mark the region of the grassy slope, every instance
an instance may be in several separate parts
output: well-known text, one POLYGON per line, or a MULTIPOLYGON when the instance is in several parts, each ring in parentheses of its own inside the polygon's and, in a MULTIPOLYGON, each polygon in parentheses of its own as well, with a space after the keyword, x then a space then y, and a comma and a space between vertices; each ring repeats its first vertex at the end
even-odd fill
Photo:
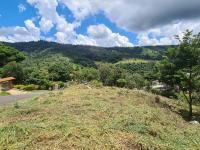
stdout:
POLYGON ((136 63, 134 64, 143 63, 148 63, 153 61, 150 61, 142 59, 136 59, 132 58, 134 59, 125 59, 121 61, 117 62, 117 64, 121 64, 119 63, 123 64, 136 63))
POLYGON ((9 105, 9 106, 0 107, 0 149, 41 149, 92 149, 143 149, 147 148, 152 149, 181 149, 179 150, 189 149, 194 150, 200 148, 200 127, 197 125, 192 125, 188 123, 177 113, 179 109, 185 107, 174 103, 172 106, 172 102, 167 99, 162 98, 160 103, 155 103, 155 96, 147 93, 134 91, 125 89, 113 88, 106 87, 102 88, 94 88, 90 89, 83 85, 76 85, 68 88, 61 92, 53 92, 38 98, 9 105))

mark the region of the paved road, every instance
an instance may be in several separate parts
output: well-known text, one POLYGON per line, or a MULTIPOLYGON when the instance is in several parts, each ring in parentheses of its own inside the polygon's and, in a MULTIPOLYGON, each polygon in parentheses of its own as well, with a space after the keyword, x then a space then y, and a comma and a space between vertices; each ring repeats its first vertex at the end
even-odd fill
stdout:
POLYGON ((31 92, 33 93, 29 93, 21 95, 14 95, 4 96, 0 96, 0 105, 6 104, 17 101, 27 99, 36 97, 41 95, 45 93, 46 92, 31 92))

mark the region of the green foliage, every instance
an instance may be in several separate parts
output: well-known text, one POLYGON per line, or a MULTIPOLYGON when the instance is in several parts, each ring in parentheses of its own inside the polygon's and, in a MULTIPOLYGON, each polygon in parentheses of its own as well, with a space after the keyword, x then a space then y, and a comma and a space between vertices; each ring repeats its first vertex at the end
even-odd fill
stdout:
POLYGON ((124 87, 132 89, 134 88, 141 89, 148 85, 148 81, 140 74, 136 73, 129 73, 128 70, 123 69, 117 65, 107 64, 100 64, 99 68, 100 74, 100 78, 104 85, 111 86, 115 86, 124 87))
POLYGON ((125 78, 127 82, 128 83, 124 86, 131 89, 135 88, 140 89, 145 88, 143 87, 148 86, 149 82, 148 84, 148 81, 143 78, 145 77, 143 77, 139 74, 135 73, 137 74, 131 74, 127 73, 125 77, 125 78))
POLYGON ((14 85, 14 88, 21 90, 25 89, 24 88, 24 85, 14 85))
POLYGON ((99 61, 111 63, 115 63, 119 61, 124 59, 137 58, 152 60, 161 60, 163 55, 169 46, 159 46, 137 47, 116 47, 108 48, 89 46, 73 45, 65 44, 67 45, 50 42, 43 41, 40 41, 36 42, 32 42, 10 43, 6 43, 4 44, 9 45, 21 50, 30 54, 60 54, 66 57, 68 57, 74 62, 86 67, 94 67, 96 66, 94 62, 99 61))
POLYGON ((100 75, 98 70, 94 68, 79 68, 79 69, 73 72, 73 78, 75 81, 82 82, 89 82, 93 80, 98 80, 100 79, 100 75))
POLYGON ((25 55, 21 52, 20 52, 14 48, 9 46, 7 46, 0 44, 0 67, 1 67, 5 65, 10 62, 14 61, 19 62, 25 59, 25 55))
POLYGON ((58 61, 53 64, 48 68, 49 76, 50 80, 53 81, 61 81, 65 82, 70 80, 71 77, 70 76, 71 73, 73 68, 71 64, 70 65, 69 61, 64 60, 60 61, 62 60, 56 60, 58 61))
POLYGON ((14 77, 16 78, 16 82, 18 83, 23 81, 24 77, 24 73, 23 69, 21 65, 15 62, 9 62, 8 64, 3 67, 2 72, 2 77, 14 77))
POLYGON ((39 90, 39 86, 37 85, 32 84, 28 85, 25 85, 23 88, 23 90, 28 91, 39 90))
MULTIPOLYGON (((63 45, 51 42, 39 41, 40 42, 16 43, 4 43, 5 45, 9 45, 26 52, 29 56, 21 63, 23 75, 21 75, 22 79, 17 83, 27 85, 32 84, 39 85, 41 89, 49 89, 52 85, 53 82, 61 81, 62 82, 76 81, 77 82, 89 82, 95 80, 99 81, 108 86, 115 86, 133 88, 142 87, 140 86, 145 84, 137 82, 133 78, 132 74, 139 74, 143 77, 141 78, 145 83, 147 79, 148 80, 153 80, 156 78, 151 71, 154 70, 154 60, 160 60, 162 55, 164 54, 167 47, 163 46, 151 47, 133 47, 129 48, 117 47, 107 48, 88 46, 83 46, 63 45), (101 65, 96 65, 98 61, 101 65), (113 63, 115 64, 108 64, 113 63)), ((2 72, 0 68, 0 74, 2 72)))
POLYGON ((191 120, 192 118, 192 107, 193 101, 195 97, 195 93, 200 93, 199 89, 200 69, 200 32, 198 35, 194 35, 193 36, 192 31, 187 30, 184 34, 183 38, 180 38, 178 35, 177 38, 179 40, 180 44, 177 48, 170 48, 168 51, 166 60, 162 61, 160 65, 160 80, 168 85, 169 85, 172 90, 176 89, 176 87, 182 92, 189 105, 189 118, 187 119, 191 120))
POLYGON ((127 84, 127 80, 125 79, 118 79, 117 82, 117 86, 120 87, 125 87, 127 84))
POLYGON ((101 82, 97 80, 93 80, 90 82, 90 86, 91 85, 94 87, 99 88, 103 87, 103 86, 102 82, 101 82))
POLYGON ((120 63, 116 64, 116 66, 121 68, 125 70, 129 73, 131 74, 135 74, 135 73, 139 74, 143 77, 148 80, 151 80, 152 81, 157 79, 157 77, 154 73, 155 69, 156 69, 155 62, 140 62, 142 63, 136 62, 137 63, 133 62, 131 63, 120 63))
POLYGON ((39 90, 40 88, 40 86, 32 84, 28 84, 30 85, 15 85, 14 88, 27 91, 39 90))
POLYGON ((109 86, 113 86, 117 85, 117 80, 121 79, 122 77, 123 79, 122 75, 123 77, 124 70, 114 65, 110 64, 100 64, 99 66, 100 78, 103 84, 109 86))
POLYGON ((6 96, 10 95, 10 93, 3 91, 1 92, 0 90, 0 96, 6 96))

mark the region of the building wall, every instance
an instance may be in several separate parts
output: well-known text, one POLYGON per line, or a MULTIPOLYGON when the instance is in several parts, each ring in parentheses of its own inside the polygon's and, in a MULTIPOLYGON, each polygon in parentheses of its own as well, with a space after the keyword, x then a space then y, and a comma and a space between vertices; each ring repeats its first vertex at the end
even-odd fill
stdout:
POLYGON ((10 81, 6 82, 0 83, 0 91, 6 91, 11 89, 12 87, 12 81, 10 81))

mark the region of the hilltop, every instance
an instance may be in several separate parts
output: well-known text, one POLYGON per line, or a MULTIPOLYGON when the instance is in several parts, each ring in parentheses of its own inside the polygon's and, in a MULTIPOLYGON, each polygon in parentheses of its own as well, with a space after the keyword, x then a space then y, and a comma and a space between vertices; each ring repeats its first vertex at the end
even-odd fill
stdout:
MULTIPOLYGON (((0 107, 0 149, 39 149, 43 150, 52 149, 115 149, 166 149, 189 149, 193 150, 199 148, 200 132, 199 125, 193 125, 184 120, 184 115, 187 109, 186 105, 182 103, 141 91, 112 87, 99 87, 84 85, 72 85, 62 91, 50 92, 40 97, 2 107, 0 107)), ((194 113, 200 108, 195 106, 194 113)))

